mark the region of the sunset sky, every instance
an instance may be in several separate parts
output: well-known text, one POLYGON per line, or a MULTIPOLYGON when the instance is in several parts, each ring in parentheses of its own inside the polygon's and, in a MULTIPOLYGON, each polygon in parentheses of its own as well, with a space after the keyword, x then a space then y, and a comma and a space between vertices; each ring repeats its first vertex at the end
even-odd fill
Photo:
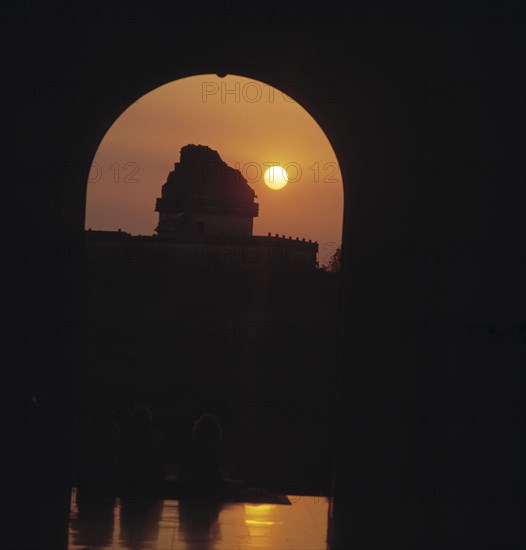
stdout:
POLYGON ((103 138, 94 159, 87 190, 86 228, 110 230, 122 229, 133 234, 152 235, 159 216, 153 209, 168 175, 179 158, 180 148, 187 144, 206 145, 217 151, 228 165, 239 168, 256 194, 260 214, 254 221, 254 235, 276 234, 315 240, 320 244, 319 261, 323 263, 328 253, 341 243, 343 208, 343 187, 339 167, 330 143, 321 129, 303 107, 281 92, 263 83, 238 76, 202 75, 179 80, 160 87, 142 97, 121 114, 103 138), (264 183, 263 174, 270 163, 278 163, 288 170, 289 182, 281 190, 272 190, 264 183))

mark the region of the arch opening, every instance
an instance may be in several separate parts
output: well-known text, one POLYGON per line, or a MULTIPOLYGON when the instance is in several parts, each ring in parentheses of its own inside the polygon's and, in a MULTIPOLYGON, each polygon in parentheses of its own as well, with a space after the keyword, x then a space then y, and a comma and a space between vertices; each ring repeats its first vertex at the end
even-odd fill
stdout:
POLYGON ((240 76, 199 75, 170 82, 137 99, 114 123, 99 144, 88 180, 85 232, 89 261, 87 319, 101 327, 116 327, 117 336, 87 349, 81 383, 86 401, 114 405, 124 423, 139 405, 148 405, 162 434, 172 434, 166 446, 167 480, 177 474, 189 424, 204 411, 219 417, 235 458, 230 466, 232 476, 315 494, 327 494, 331 477, 331 423, 336 410, 335 395, 339 329, 339 273, 343 212, 343 187, 337 158, 325 134, 308 112, 290 97, 269 85, 240 76), (314 483, 311 472, 321 464, 326 468, 314 483))

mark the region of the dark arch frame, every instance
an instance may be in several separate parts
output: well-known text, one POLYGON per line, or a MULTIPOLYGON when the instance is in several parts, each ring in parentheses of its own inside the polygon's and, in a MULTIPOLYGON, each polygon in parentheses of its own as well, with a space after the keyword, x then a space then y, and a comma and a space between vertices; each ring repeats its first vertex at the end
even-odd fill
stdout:
MULTIPOLYGON (((13 128, 3 152, 29 171, 6 175, 13 185, 5 185, 4 239, 10 246, 6 288, 20 291, 5 294, 5 318, 44 325, 78 319, 83 265, 62 258, 45 261, 46 247, 82 250, 86 186, 90 165, 102 134, 132 100, 163 83, 194 74, 241 74, 270 84, 297 99, 321 126, 337 154, 345 188, 343 249, 345 254, 342 391, 342 438, 349 438, 358 453, 342 449, 337 483, 344 495, 334 509, 341 525, 353 524, 343 548, 419 548, 432 545, 483 548, 496 539, 503 547, 524 546, 522 509, 506 494, 497 513, 491 500, 436 505, 418 494, 418 482, 442 480, 508 483, 507 472, 518 477, 523 470, 522 425, 471 425, 419 425, 399 422, 400 403, 415 402, 431 407, 439 399, 470 398, 473 379, 477 379, 482 395, 519 402, 523 368, 515 351, 506 356, 515 369, 507 368, 484 340, 439 342, 437 352, 467 359, 454 370, 445 369, 438 353, 429 358, 418 332, 402 332, 410 321, 424 327, 443 320, 485 322, 500 311, 487 297, 487 288, 496 289, 512 320, 520 317, 515 283, 510 286, 508 269, 498 276, 493 266, 464 263, 425 265, 417 248, 400 246, 472 240, 472 231, 487 222, 492 239, 506 249, 524 225, 522 188, 513 181, 504 194, 472 172, 463 180, 442 181, 439 191, 422 173, 404 172, 403 167, 428 166, 430 161, 455 162, 459 157, 483 164, 492 158, 519 164, 524 147, 523 114, 506 93, 523 80, 518 50, 523 11, 505 8, 496 13, 448 12, 443 27, 440 10, 398 10, 398 3, 359 3, 357 8, 304 12, 289 18, 286 41, 265 40, 265 22, 223 10, 201 13, 202 3, 174 4, 162 10, 154 3, 142 3, 140 18, 96 22, 64 20, 63 24, 31 25, 45 10, 26 20, 6 12, 5 39, 18 54, 7 48, 5 79, 14 84, 5 98, 5 126, 13 128), (504 95, 470 102, 440 100, 428 84, 485 83, 495 79, 504 95), (316 101, 308 90, 332 88, 333 97, 316 101), (440 463, 436 448, 463 461, 440 463), (35 173, 34 164, 58 169, 52 175, 35 173), (64 94, 73 87, 81 96, 64 94), (510 453, 486 452, 503 448, 510 453), (474 307, 483 302, 488 311, 474 307)), ((16 495, 7 502, 5 546, 20 547, 20 532, 29 538, 25 547, 64 547, 64 496, 36 499, 19 498, 30 484, 50 479, 55 486, 68 486, 69 423, 65 420, 23 426, 16 417, 11 424, 14 444, 9 473, 16 495), (28 533, 27 517, 40 518, 40 528, 28 533)), ((7 385, 9 399, 25 404, 36 386, 43 403, 62 403, 70 398, 72 372, 75 368, 75 341, 59 341, 36 346, 15 344, 5 352, 7 385)))

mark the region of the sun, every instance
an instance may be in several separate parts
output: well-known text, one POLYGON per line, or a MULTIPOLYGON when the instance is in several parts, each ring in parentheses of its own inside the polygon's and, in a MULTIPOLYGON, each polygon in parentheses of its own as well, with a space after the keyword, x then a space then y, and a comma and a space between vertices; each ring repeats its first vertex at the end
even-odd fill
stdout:
POLYGON ((288 176, 287 171, 283 168, 279 166, 270 166, 266 171, 264 175, 264 180, 267 186, 271 189, 275 190, 279 190, 286 186, 288 182, 288 176))

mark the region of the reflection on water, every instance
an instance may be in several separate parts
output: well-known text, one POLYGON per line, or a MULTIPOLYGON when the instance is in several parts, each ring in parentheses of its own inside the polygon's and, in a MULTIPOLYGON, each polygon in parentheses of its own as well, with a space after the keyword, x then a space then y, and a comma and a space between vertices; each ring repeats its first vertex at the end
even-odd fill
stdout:
POLYGON ((218 521, 222 503, 213 499, 209 501, 197 500, 181 500, 179 504, 179 541, 184 541, 186 550, 211 550, 215 548, 221 548, 217 545, 221 540, 221 523, 218 521))
POLYGON ((120 526, 119 541, 122 547, 126 548, 128 544, 136 545, 140 544, 145 548, 156 548, 159 538, 160 524, 163 518, 163 501, 158 499, 154 500, 145 499, 141 500, 130 498, 120 498, 120 526))
POLYGON ((273 504, 263 504, 259 505, 251 504, 245 504, 244 507, 245 519, 245 523, 247 526, 262 525, 277 525, 283 522, 276 520, 277 512, 277 505, 273 504))
POLYGON ((119 511, 114 498, 97 499, 96 501, 83 503, 82 506, 78 506, 75 491, 72 496, 72 503, 70 515, 70 523, 69 548, 85 547, 91 545, 97 548, 112 548, 115 542, 115 525, 118 521, 115 516, 119 511), (89 544, 86 540, 86 534, 89 538, 89 544))
POLYGON ((288 496, 293 505, 222 503, 211 500, 205 502, 144 499, 111 499, 100 501, 79 510, 76 504, 76 494, 73 490, 71 508, 68 549, 73 550, 126 550, 130 549, 155 550, 175 549, 182 550, 244 550, 255 549, 326 550, 326 538, 328 504, 325 498, 309 496, 288 496))

